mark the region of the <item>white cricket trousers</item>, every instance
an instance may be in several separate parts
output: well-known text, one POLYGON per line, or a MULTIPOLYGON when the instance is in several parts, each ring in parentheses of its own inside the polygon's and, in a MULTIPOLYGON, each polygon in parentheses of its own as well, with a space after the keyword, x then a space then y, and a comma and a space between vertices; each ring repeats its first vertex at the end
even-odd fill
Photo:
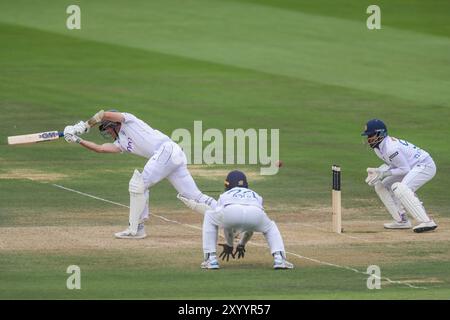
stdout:
MULTIPOLYGON (((205 195, 199 190, 188 169, 186 156, 182 149, 174 141, 170 141, 163 144, 148 161, 145 166, 142 173, 146 190, 145 194, 147 199, 147 203, 140 217, 141 221, 148 219, 149 213, 149 206, 148 202, 149 196, 149 188, 150 188, 165 178, 167 178, 176 190, 182 195, 187 198, 202 202, 206 199, 212 199, 205 195)), ((211 203, 214 208, 216 203, 214 199, 211 203)))
POLYGON ((436 172, 436 166, 433 160, 431 159, 423 163, 420 163, 413 167, 406 175, 392 176, 385 178, 382 182, 387 189, 391 191, 391 185, 397 182, 401 182, 405 184, 414 192, 415 192, 421 187, 435 176, 436 172))
POLYGON ((221 207, 216 210, 209 210, 205 212, 203 224, 203 250, 205 254, 209 253, 216 252, 216 248, 218 235, 218 228, 233 229, 239 232, 249 231, 252 232, 262 232, 270 248, 271 253, 279 251, 284 252, 284 244, 280 233, 275 222, 270 219, 263 210, 255 206, 234 204, 225 206, 225 208, 221 207))

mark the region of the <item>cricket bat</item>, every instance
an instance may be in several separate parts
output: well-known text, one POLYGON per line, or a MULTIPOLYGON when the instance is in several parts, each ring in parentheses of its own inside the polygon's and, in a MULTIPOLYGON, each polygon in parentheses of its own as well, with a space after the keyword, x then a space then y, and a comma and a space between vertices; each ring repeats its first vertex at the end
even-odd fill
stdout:
POLYGON ((8 139, 8 145, 26 144, 42 142, 56 140, 62 137, 64 137, 64 133, 63 132, 55 131, 47 131, 49 132, 45 132, 30 134, 13 136, 9 136, 8 139))
MULTIPOLYGON (((46 132, 36 133, 24 135, 10 136, 8 138, 8 144, 11 145, 24 144, 28 144, 49 141, 56 140, 64 136, 64 132, 56 131, 50 131, 46 132)), ((101 110, 97 113, 87 121, 85 122, 86 128, 90 128, 100 122, 104 114, 104 110, 101 110)))

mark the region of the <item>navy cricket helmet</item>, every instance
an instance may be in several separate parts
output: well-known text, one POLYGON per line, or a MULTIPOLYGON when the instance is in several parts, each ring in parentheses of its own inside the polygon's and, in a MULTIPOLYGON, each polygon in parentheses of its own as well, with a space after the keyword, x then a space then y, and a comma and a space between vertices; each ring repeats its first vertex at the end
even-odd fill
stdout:
POLYGON ((367 136, 367 141, 371 148, 379 147, 378 146, 381 142, 388 134, 387 128, 384 122, 378 119, 372 119, 367 122, 365 127, 365 131, 360 134, 363 136, 367 136))
POLYGON ((239 187, 248 188, 248 184, 247 179, 244 173, 240 171, 236 170, 234 170, 229 173, 226 178, 225 183, 225 190, 227 191, 232 189, 236 187, 239 187))

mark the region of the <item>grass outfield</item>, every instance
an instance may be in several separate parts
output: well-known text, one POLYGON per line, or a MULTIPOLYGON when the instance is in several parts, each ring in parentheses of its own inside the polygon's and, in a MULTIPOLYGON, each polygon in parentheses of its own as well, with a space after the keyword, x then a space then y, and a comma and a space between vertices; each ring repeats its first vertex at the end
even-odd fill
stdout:
MULTIPOLYGON (((94 298, 183 299, 269 299, 447 299, 450 295, 450 201, 445 190, 450 188, 450 149, 448 144, 450 109, 450 32, 448 23, 449 1, 378 1, 382 11, 382 30, 370 31, 365 27, 367 1, 295 1, 291 0, 181 1, 135 1, 133 7, 126 1, 77 1, 82 10, 82 29, 70 31, 65 26, 67 4, 60 1, 19 1, 0 3, 0 138, 0 299, 94 298), (252 128, 280 128, 280 156, 285 164, 276 176, 255 177, 249 184, 264 197, 268 214, 277 222, 284 238, 289 259, 297 266, 292 272, 274 272, 262 237, 256 235, 244 260, 222 263, 222 270, 213 273, 201 271, 201 216, 186 210, 167 181, 152 188, 151 203, 154 215, 148 225, 149 238, 135 242, 114 240, 111 235, 125 227, 128 209, 56 187, 62 186, 122 204, 128 204, 128 182, 134 168, 143 168, 145 159, 123 155, 98 155, 62 141, 26 146, 6 146, 6 136, 61 129, 95 113, 100 107, 115 108, 132 113, 169 135, 177 128, 193 129, 194 120, 203 120, 203 128, 252 128), (439 168, 436 177, 418 192, 439 227, 434 233, 418 235, 408 231, 391 232, 381 228, 389 216, 364 180, 366 167, 380 164, 375 155, 362 144, 360 134, 366 121, 376 116, 386 121, 391 134, 411 141, 430 152, 439 168), (343 168, 344 235, 330 233, 330 165, 338 162, 343 168), (383 290, 367 290, 365 270, 372 264, 381 266, 383 290), (67 265, 78 264, 82 271, 82 290, 66 290, 67 265)), ((235 166, 190 166, 199 187, 216 197, 225 173, 235 166)), ((255 176, 260 166, 239 166, 255 176)), ((94 131, 85 137, 100 143, 103 139, 94 131)))

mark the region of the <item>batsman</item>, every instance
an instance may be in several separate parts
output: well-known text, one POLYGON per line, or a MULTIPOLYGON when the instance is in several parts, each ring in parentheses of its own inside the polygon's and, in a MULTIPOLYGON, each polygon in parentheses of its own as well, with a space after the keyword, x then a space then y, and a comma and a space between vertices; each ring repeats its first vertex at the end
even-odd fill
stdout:
POLYGON ((368 175, 366 179, 366 183, 373 187, 393 219, 391 223, 384 224, 385 229, 410 229, 412 226, 406 213, 407 211, 419 224, 414 227, 413 231, 419 233, 433 230, 437 228, 437 224, 429 217, 424 207, 415 192, 434 177, 436 173, 436 166, 430 154, 424 150, 407 141, 389 136, 386 125, 380 119, 373 119, 368 121, 362 136, 366 136, 368 145, 373 149, 376 154, 384 163, 379 168, 367 168, 368 175))
POLYGON ((100 153, 130 153, 146 158, 147 162, 142 172, 135 170, 129 182, 130 207, 129 214, 129 226, 126 230, 116 233, 115 237, 121 239, 141 239, 146 237, 144 223, 149 217, 149 189, 166 177, 183 198, 191 200, 190 207, 205 206, 213 209, 216 205, 216 201, 200 191, 187 168, 187 159, 182 149, 166 135, 150 126, 132 114, 113 110, 105 111, 101 110, 86 122, 82 121, 72 126, 67 126, 64 131, 64 139, 70 143, 77 143, 89 150, 100 153), (98 123, 100 133, 107 138, 112 139, 113 143, 98 144, 78 137, 87 132, 98 123))

